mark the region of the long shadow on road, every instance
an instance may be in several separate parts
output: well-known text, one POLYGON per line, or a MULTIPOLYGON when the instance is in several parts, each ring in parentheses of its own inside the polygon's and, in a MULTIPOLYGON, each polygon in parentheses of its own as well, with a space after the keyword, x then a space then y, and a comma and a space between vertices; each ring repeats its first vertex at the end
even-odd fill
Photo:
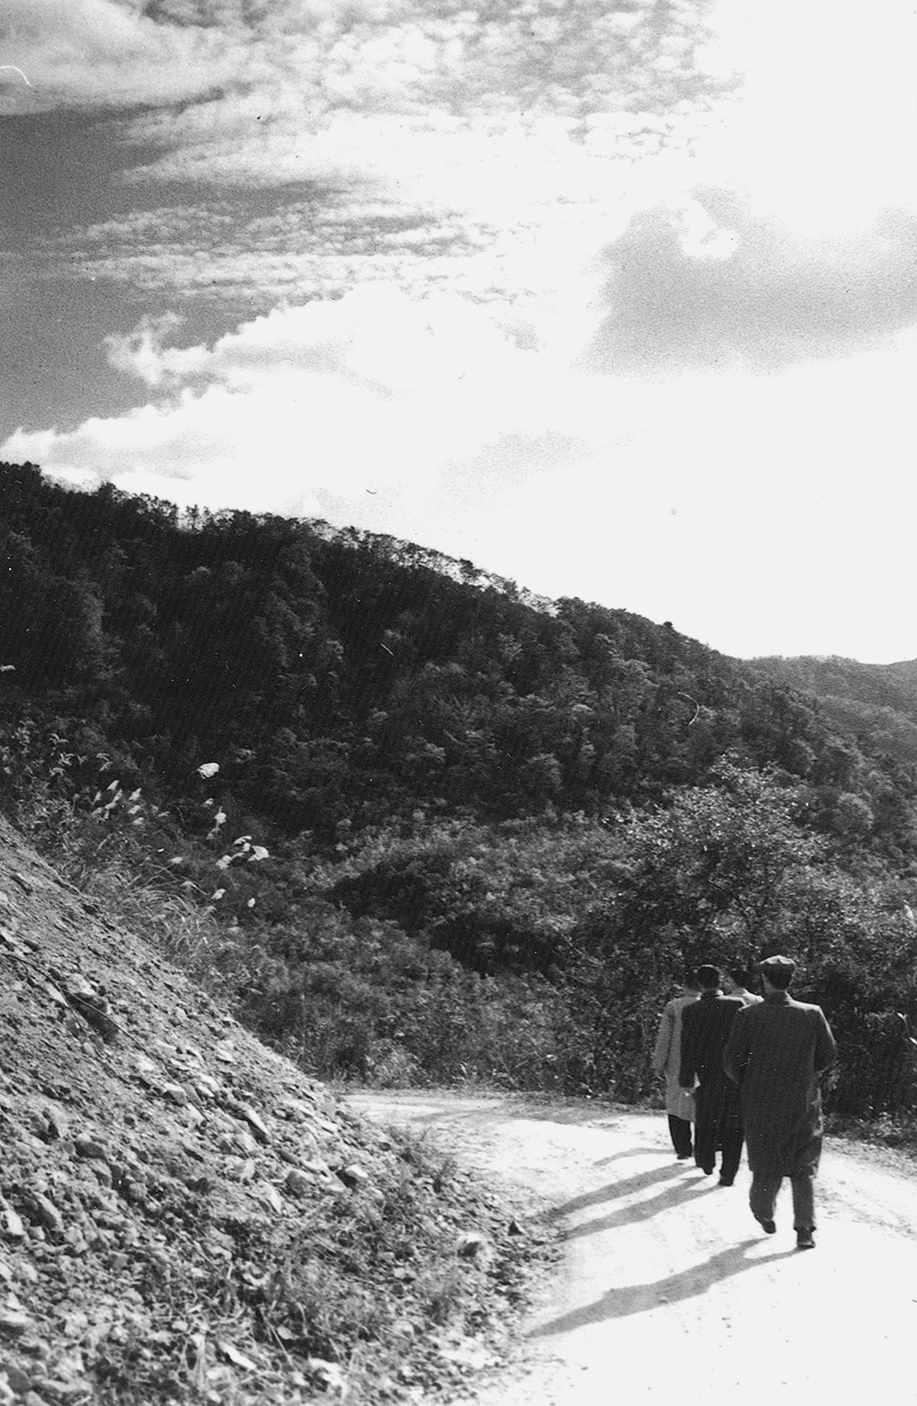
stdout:
MULTIPOLYGON (((684 1205, 687 1198, 694 1195, 718 1191, 716 1183, 695 1181, 687 1185, 683 1182, 660 1191, 655 1195, 625 1207, 620 1207, 601 1217, 578 1224, 567 1230, 564 1238, 570 1240, 650 1219, 662 1211, 676 1205, 684 1205)), ((634 1190, 633 1184, 629 1189, 634 1190)))
MULTIPOLYGON (((617 1180, 573 1198, 551 1209, 547 1214, 551 1220, 562 1218, 589 1207, 600 1205, 612 1200, 635 1193, 662 1181, 670 1181, 677 1177, 683 1178, 682 1167, 668 1165, 639 1173, 631 1177, 617 1180)), ((680 1188, 685 1183, 681 1179, 680 1188)))
POLYGON ((554 1319, 531 1332, 529 1336, 533 1338, 556 1335, 594 1324, 651 1310, 665 1303, 670 1303, 705 1293, 713 1284, 739 1273, 798 1253, 793 1249, 747 1259, 747 1250, 761 1243, 756 1237, 717 1253, 702 1264, 692 1266, 676 1274, 652 1282, 614 1287, 593 1303, 554 1319))

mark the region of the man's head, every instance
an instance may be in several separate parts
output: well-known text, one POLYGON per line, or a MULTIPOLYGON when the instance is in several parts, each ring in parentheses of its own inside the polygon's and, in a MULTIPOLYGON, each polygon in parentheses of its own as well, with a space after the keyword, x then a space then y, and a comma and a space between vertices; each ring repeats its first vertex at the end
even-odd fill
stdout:
POLYGON ((719 988, 721 983, 721 974, 718 968, 708 964, 703 964, 696 971, 696 986, 701 990, 715 990, 719 988))
POLYGON ((750 968, 742 966, 731 966, 726 969, 725 978, 725 984, 728 991, 747 990, 753 982, 753 973, 750 968))
POLYGON ((788 989, 795 973, 796 965, 792 959, 781 955, 776 955, 766 959, 759 964, 758 968, 764 980, 766 989, 784 991, 788 989))

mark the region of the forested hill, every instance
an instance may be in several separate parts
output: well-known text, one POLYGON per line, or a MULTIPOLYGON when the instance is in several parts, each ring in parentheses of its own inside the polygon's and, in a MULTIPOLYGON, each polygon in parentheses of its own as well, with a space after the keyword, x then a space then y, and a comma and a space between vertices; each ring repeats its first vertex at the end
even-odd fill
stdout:
POLYGON ((771 764, 810 783, 819 825, 842 834, 849 827, 837 802, 853 793, 870 807, 869 841, 895 857, 912 857, 911 776, 887 770, 862 738, 863 753, 837 738, 813 705, 788 687, 750 679, 747 670, 663 624, 577 600, 526 604, 515 585, 393 539, 243 512, 180 515, 173 505, 104 488, 90 495, 48 484, 33 466, 0 469, 0 610, 5 718, 18 709, 65 730, 76 751, 70 778, 91 784, 98 750, 115 759, 123 785, 151 785, 160 797, 197 799, 195 767, 218 759, 225 799, 292 836, 307 831, 321 843, 426 806, 494 820, 538 814, 546 808, 597 815, 663 798, 674 788, 699 782, 726 752, 757 767, 771 764))
POLYGON ((863 742, 867 747, 911 764, 917 763, 917 659, 884 665, 868 664, 837 656, 822 657, 808 656, 786 657, 773 656, 752 660, 748 666, 756 677, 781 685, 788 685, 815 697, 825 718, 841 732, 863 742))
POLYGON ((808 992, 831 1000, 849 1047, 884 1051, 867 1073, 861 1062, 840 1085, 849 1104, 903 1098, 902 1027, 883 1025, 889 1010, 917 1014, 913 907, 917 902, 917 769, 868 734, 841 733, 814 700, 680 634, 670 625, 574 599, 539 601, 509 582, 411 544, 327 525, 238 512, 180 514, 173 505, 104 487, 91 494, 55 487, 33 466, 0 466, 0 788, 5 810, 83 889, 107 885, 124 902, 152 903, 167 943, 235 986, 242 1016, 317 1073, 352 1072, 381 1081, 484 1077, 519 1086, 612 1089, 621 1097, 642 1096, 651 1084, 646 1052, 659 1004, 682 965, 711 955, 744 961, 780 944, 799 955, 808 992))

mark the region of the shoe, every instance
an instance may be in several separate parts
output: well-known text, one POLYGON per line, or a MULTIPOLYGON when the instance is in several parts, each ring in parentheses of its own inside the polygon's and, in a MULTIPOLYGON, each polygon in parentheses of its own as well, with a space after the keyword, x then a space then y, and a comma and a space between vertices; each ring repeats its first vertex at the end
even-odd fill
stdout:
POLYGON ((683 1153, 677 1155, 677 1160, 681 1162, 690 1160, 693 1154, 691 1153, 683 1153))
POLYGON ((776 1225, 774 1220, 767 1220, 755 1217, 766 1233, 770 1235, 776 1233, 776 1225))
POLYGON ((805 1230, 801 1229, 797 1231, 797 1249, 808 1249, 815 1248, 815 1242, 812 1230, 805 1230))
POLYGON ((730 1187, 734 1184, 732 1179, 728 1179, 720 1176, 718 1183, 719 1186, 726 1187, 730 1187))
POLYGON ((706 1177, 712 1174, 714 1170, 713 1166, 706 1167, 699 1164, 698 1163, 698 1167, 706 1177))

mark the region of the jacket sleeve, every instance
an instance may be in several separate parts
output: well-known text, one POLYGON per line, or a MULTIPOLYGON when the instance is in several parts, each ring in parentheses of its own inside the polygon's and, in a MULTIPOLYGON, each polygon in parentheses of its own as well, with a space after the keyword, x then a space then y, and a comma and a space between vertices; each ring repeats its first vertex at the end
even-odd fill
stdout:
POLYGON ((670 1005, 666 1005, 662 1016, 652 1059, 652 1066, 655 1073, 660 1074, 665 1070, 672 1038, 674 1019, 674 1013, 670 1005))
POLYGON ((749 1054, 747 1036, 747 1023, 746 1012, 755 1007, 743 1007, 733 1020, 723 1056, 723 1066, 726 1074, 735 1084, 742 1085, 749 1054))
POLYGON ((818 1022, 814 1057, 815 1071, 819 1075, 825 1072, 835 1061, 837 1052, 836 1042, 822 1010, 818 1008, 818 1022))
POLYGON ((696 1022, 694 1018, 695 1008, 690 1007, 682 1013, 682 1023, 679 1071, 679 1086, 686 1089, 693 1089, 696 1079, 696 1039, 695 1026, 696 1022))

